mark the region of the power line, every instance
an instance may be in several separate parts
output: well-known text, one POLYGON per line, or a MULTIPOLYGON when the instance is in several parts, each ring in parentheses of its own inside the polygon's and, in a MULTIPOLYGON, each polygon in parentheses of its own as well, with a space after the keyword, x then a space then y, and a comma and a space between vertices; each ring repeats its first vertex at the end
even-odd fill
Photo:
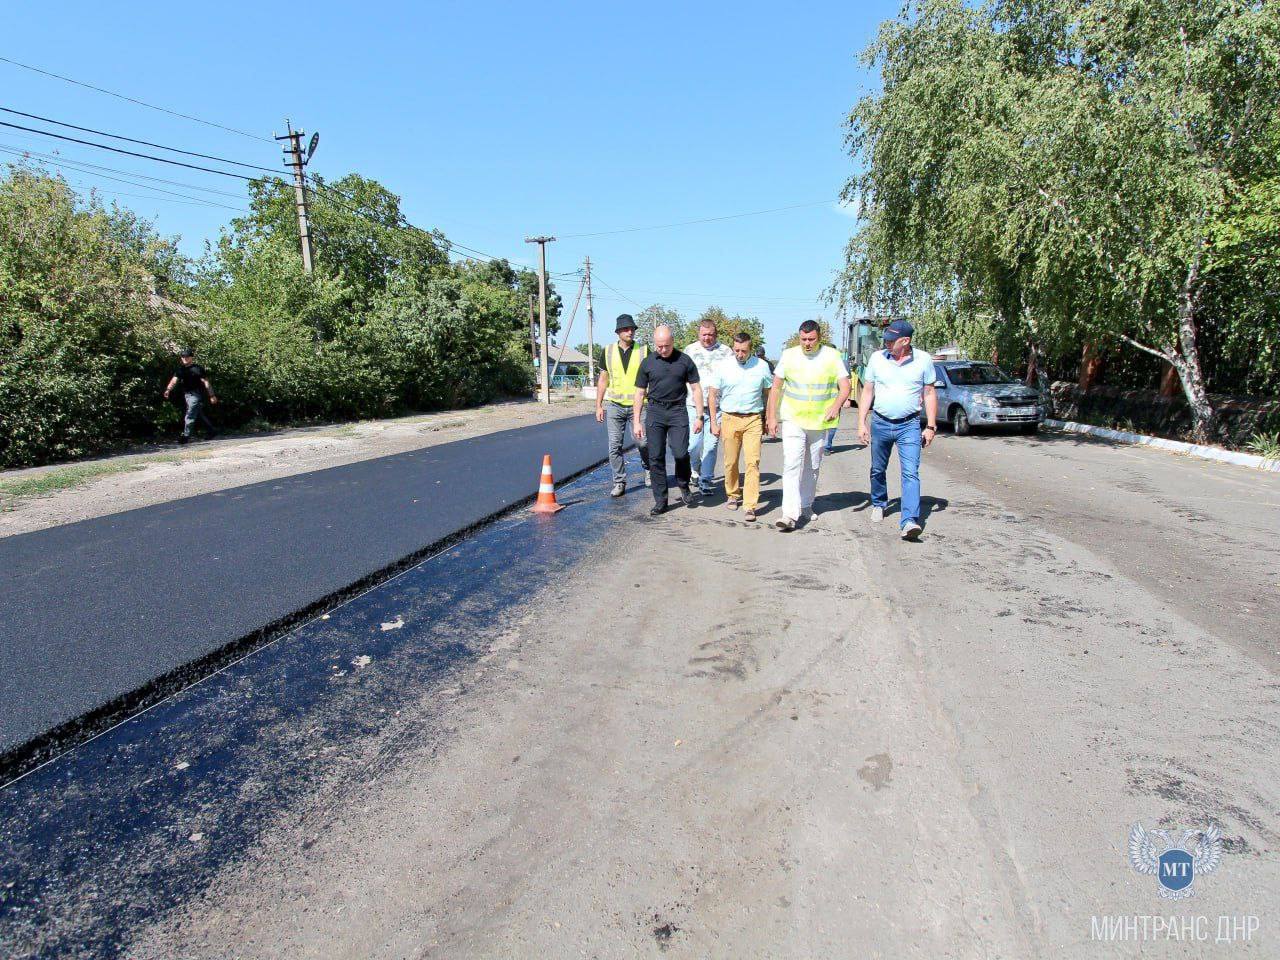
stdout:
POLYGON ((569 239, 595 237, 662 229, 742 218, 830 204, 831 199, 721 216, 703 218, 664 224, 565 235, 560 239, 569 239))
POLYGON ((159 106, 125 95, 37 67, 4 57, 0 57, 0 61, 37 73, 50 77, 164 113, 253 139, 271 143, 268 138, 159 106))
POLYGON ((279 172, 274 168, 232 160, 218 156, 195 152, 162 144, 81 126, 33 114, 7 107, 0 106, 0 111, 67 128, 136 144, 148 146, 180 154, 273 173, 279 172))
POLYGON ((191 169, 249 181, 261 178, 208 167, 190 164, 184 162, 128 150, 38 129, 11 123, 0 120, 0 126, 21 130, 117 153, 155 161, 191 169))
MULTIPOLYGON (((243 195, 208 187, 156 177, 134 172, 67 158, 59 154, 51 154, 23 147, 15 147, 11 145, 0 145, 5 152, 24 157, 34 157, 50 164, 83 172, 100 171, 120 174, 138 179, 162 183, 236 199, 243 199, 243 195)), ((143 184, 133 184, 139 186, 143 184)))
MULTIPOLYGON (((204 204, 210 206, 220 207, 242 213, 248 212, 245 208, 233 206, 204 198, 193 197, 159 187, 89 170, 83 170, 76 166, 67 166, 68 169, 81 174, 122 183, 181 198, 189 202, 204 204)), ((19 155, 26 155, 22 152, 0 145, 0 152, 19 155)), ((52 161, 47 161, 58 167, 63 165, 52 161)), ((119 194, 123 196, 140 196, 142 195, 119 194)), ((153 197, 146 197, 150 199, 160 199, 153 197)))

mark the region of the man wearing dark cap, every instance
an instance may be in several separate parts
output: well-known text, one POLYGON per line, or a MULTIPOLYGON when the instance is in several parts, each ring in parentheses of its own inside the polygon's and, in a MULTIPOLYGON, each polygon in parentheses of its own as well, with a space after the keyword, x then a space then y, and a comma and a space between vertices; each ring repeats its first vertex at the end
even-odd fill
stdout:
POLYGON ((205 402, 216 405, 219 401, 212 389, 204 368, 194 361, 194 351, 188 348, 180 352, 180 366, 171 379, 164 392, 164 397, 169 400, 174 389, 178 388, 184 398, 184 427, 178 442, 183 445, 190 441, 194 426, 200 422, 211 440, 217 433, 204 409, 205 402))
MULTIPOLYGON (((616 323, 617 342, 606 347, 605 358, 596 387, 596 420, 607 425, 609 459, 613 477, 611 496, 620 497, 626 492, 626 472, 623 451, 627 426, 632 417, 638 371, 649 350, 645 345, 636 346, 634 341, 637 325, 631 315, 625 313, 618 316, 616 323)), ((644 484, 650 486, 648 450, 644 442, 636 442, 644 472, 644 484)))
POLYGON ((867 363, 866 378, 859 401, 859 439, 871 446, 871 520, 881 522, 888 499, 886 472, 892 448, 897 445, 901 475, 901 505, 900 532, 903 540, 917 541, 923 529, 919 521, 920 488, 919 469, 922 446, 928 446, 936 436, 937 400, 934 386, 936 375, 931 355, 912 347, 911 340, 914 330, 910 323, 899 320, 887 325, 883 334, 885 350, 873 353, 867 363), (920 414, 923 407, 927 424, 921 429, 920 414))

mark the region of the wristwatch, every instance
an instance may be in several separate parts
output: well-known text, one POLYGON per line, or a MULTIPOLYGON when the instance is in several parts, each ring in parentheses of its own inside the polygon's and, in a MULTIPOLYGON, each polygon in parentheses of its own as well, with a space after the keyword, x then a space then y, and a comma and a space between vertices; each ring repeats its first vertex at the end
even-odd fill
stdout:
POLYGON ((937 425, 928 424, 923 428, 937 432, 937 425))

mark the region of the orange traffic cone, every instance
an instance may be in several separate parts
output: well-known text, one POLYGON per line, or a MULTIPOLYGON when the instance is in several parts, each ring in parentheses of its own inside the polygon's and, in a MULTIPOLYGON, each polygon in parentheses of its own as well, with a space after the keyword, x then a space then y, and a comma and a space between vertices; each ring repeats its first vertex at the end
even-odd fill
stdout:
POLYGON ((551 454, 544 455, 538 495, 536 502, 530 509, 534 512, 553 514, 564 508, 556 499, 552 469, 551 454))

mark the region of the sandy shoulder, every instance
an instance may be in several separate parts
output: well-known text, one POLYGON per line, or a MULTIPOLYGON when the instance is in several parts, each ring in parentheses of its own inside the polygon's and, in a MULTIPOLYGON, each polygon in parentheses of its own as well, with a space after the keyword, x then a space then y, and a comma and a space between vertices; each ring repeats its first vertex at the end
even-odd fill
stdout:
POLYGON ((549 408, 534 401, 516 401, 463 410, 336 425, 291 429, 256 437, 229 437, 182 447, 167 445, 89 462, 115 470, 58 492, 15 496, 3 493, 6 486, 60 471, 84 469, 85 463, 0 472, 0 537, 15 535, 173 500, 428 447, 452 441, 591 412, 589 400, 555 401, 549 408))

